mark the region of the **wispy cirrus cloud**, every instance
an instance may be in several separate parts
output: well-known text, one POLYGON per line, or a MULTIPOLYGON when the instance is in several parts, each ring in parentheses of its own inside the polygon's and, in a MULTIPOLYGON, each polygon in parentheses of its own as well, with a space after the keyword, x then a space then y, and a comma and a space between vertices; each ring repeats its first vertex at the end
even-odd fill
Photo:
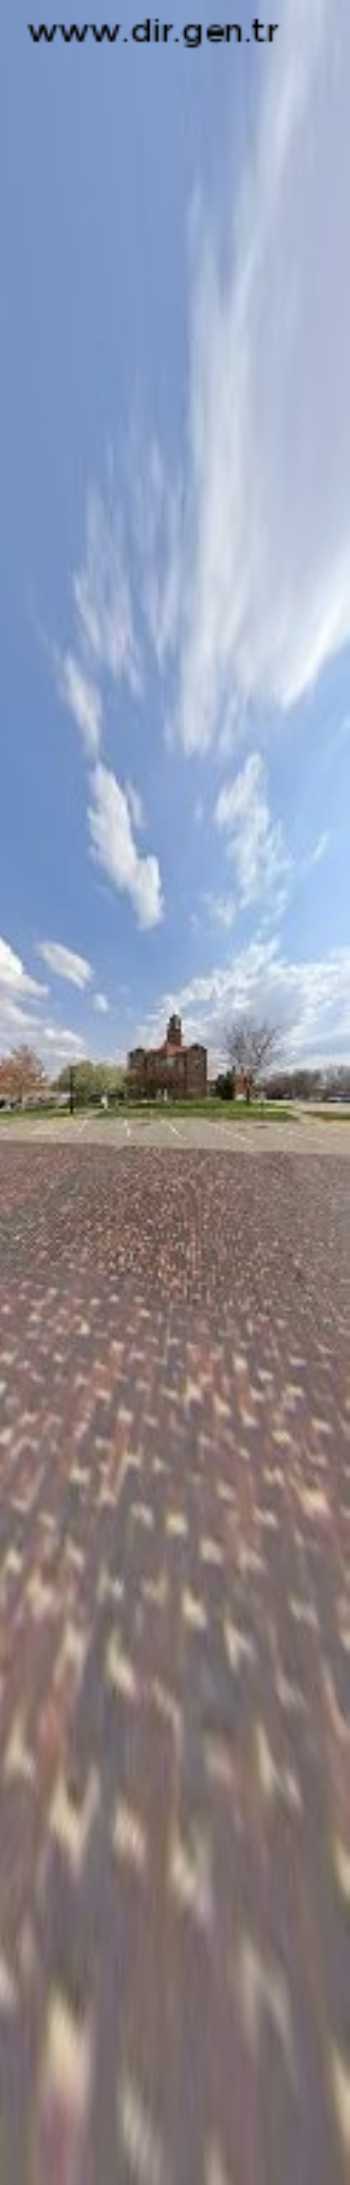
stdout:
POLYGON ((324 830, 320 835, 311 851, 305 861, 306 868, 311 869, 322 861, 330 846, 331 842, 331 834, 330 830, 324 830))
POLYGON ((128 781, 125 790, 131 818, 136 829, 141 831, 145 825, 145 820, 142 800, 139 792, 132 783, 128 781))
MULTIPOLYGON (((122 515, 95 491, 88 496, 86 545, 82 568, 73 576, 73 593, 78 634, 78 651, 67 651, 59 661, 59 688, 82 734, 87 757, 99 760, 89 780, 94 802, 88 806, 88 824, 93 854, 114 887, 129 895, 141 927, 151 927, 159 922, 164 909, 158 860, 154 853, 140 858, 133 831, 143 829, 145 821, 141 796, 135 784, 128 780, 125 791, 114 773, 102 763, 103 725, 102 673, 107 670, 116 683, 124 677, 134 696, 140 697, 142 688, 140 652, 135 633, 130 589, 125 560, 122 515)), ((50 967, 58 969, 57 947, 55 943, 56 964, 50 967)))
POLYGON ((101 1014, 106 1014, 109 1010, 109 1003, 106 996, 101 992, 96 992, 93 999, 93 1006, 96 1013, 101 1014))
POLYGON ((128 569, 121 508, 92 488, 88 494, 85 554, 81 569, 73 577, 73 589, 79 636, 99 670, 107 670, 115 682, 125 679, 134 695, 139 697, 142 687, 141 656, 135 632, 130 580, 128 569))
POLYGON ((106 874, 112 885, 129 896, 135 910, 139 926, 148 929, 158 924, 163 915, 163 901, 158 860, 154 855, 140 856, 133 837, 127 798, 111 770, 100 763, 89 778, 92 797, 88 813, 90 836, 93 856, 106 874))
POLYGON ((345 715, 338 725, 333 728, 331 740, 327 748, 329 755, 333 757, 334 747, 340 747, 347 744, 350 739, 350 715, 345 715))
POLYGON ((87 754, 91 758, 97 756, 102 732, 102 703, 101 696, 96 684, 90 679, 73 653, 68 651, 58 662, 57 673, 58 688, 63 701, 72 715, 81 733, 87 754))
POLYGON ((139 596, 159 669, 164 670, 169 655, 173 653, 177 638, 181 597, 182 551, 182 492, 181 483, 170 480, 158 441, 154 437, 145 459, 143 448, 134 450, 132 469, 132 498, 135 541, 138 565, 139 596))
POLYGON ((74 574, 75 645, 61 663, 66 699, 80 727, 89 757, 97 757, 102 747, 100 677, 126 683, 137 699, 143 695, 145 623, 162 680, 165 733, 170 748, 177 736, 185 752, 204 752, 212 744, 223 759, 232 755, 242 734, 248 702, 290 709, 308 692, 328 661, 350 640, 350 449, 347 425, 347 388, 350 375, 350 308, 343 268, 347 260, 347 178, 350 185, 347 79, 350 56, 350 21, 347 0, 338 0, 330 38, 328 1, 284 0, 283 29, 264 72, 252 146, 246 155, 239 188, 231 175, 229 151, 224 210, 214 214, 203 193, 192 218, 186 455, 172 471, 150 424, 148 451, 134 446, 130 463, 128 509, 109 481, 105 494, 92 487, 88 495, 85 545, 80 568, 74 574), (332 221, 329 216, 329 173, 332 177, 332 221), (232 219, 228 233, 227 208, 231 195, 232 219))
POLYGON ((207 910, 212 921, 227 931, 231 929, 235 921, 237 913, 237 907, 234 896, 221 896, 209 891, 203 891, 202 900, 204 905, 207 910))
POLYGON ((253 753, 248 756, 242 769, 230 783, 223 786, 217 800, 214 816, 217 826, 226 833, 228 854, 234 866, 240 902, 244 909, 266 896, 277 898, 276 908, 282 909, 286 898, 286 885, 291 867, 291 858, 285 846, 281 823, 272 821, 268 803, 266 769, 260 753, 253 753))
MULTIPOLYGON (((229 701, 267 703, 287 711, 309 691, 326 665, 350 639, 350 447, 347 418, 347 391, 350 375, 350 303, 344 272, 348 249, 347 206, 350 176, 348 113, 350 22, 347 0, 338 0, 330 34, 329 0, 284 0, 283 29, 264 77, 252 150, 247 154, 240 190, 232 191, 231 241, 228 237, 229 170, 222 218, 213 215, 204 195, 193 221, 190 370, 185 483, 172 558, 174 610, 169 618, 168 639, 173 646, 176 693, 166 736, 176 733, 189 754, 234 736, 234 722, 225 728, 229 701), (329 210, 329 174, 332 178, 332 219, 329 210)), ((154 497, 164 512, 166 492, 162 467, 157 466, 154 497)), ((162 580, 167 597, 171 591, 171 562, 162 580)), ((173 492, 168 478, 168 518, 173 492)))
POLYGON ((37 952, 52 973, 56 976, 71 983, 80 990, 84 990, 89 984, 93 976, 91 964, 78 953, 57 942, 45 941, 38 944, 37 952))

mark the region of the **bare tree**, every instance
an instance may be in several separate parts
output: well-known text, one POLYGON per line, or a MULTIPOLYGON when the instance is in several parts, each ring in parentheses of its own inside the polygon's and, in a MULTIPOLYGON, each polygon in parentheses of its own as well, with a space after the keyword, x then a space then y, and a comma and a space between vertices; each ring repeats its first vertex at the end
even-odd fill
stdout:
POLYGON ((259 1022, 251 1017, 238 1015, 226 1030, 224 1044, 236 1081, 240 1079, 248 1105, 255 1090, 263 1078, 280 1048, 281 1038, 277 1027, 272 1025, 265 1020, 259 1022))

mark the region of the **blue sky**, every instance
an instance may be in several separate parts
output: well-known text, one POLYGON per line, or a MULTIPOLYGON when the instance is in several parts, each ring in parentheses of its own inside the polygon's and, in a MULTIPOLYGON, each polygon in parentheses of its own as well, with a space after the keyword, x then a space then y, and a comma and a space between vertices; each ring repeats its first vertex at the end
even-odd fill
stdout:
MULTIPOLYGON (((161 47, 70 45, 33 46, 22 0, 2 24, 0 190, 5 216, 5 257, 0 322, 2 361, 2 477, 0 907, 0 1052, 28 1039, 51 1070, 80 1054, 123 1058, 135 1039, 161 1036, 170 1007, 181 1009, 186 1034, 206 1038, 213 1066, 222 1056, 224 1027, 240 1007, 268 1015, 283 1028, 285 1059, 350 1059, 349 806, 350 764, 350 312, 346 270, 348 258, 350 32, 347 1, 282 0, 274 46, 247 44, 252 17, 242 4, 243 46, 161 47)), ((124 33, 139 18, 127 7, 124 33)))

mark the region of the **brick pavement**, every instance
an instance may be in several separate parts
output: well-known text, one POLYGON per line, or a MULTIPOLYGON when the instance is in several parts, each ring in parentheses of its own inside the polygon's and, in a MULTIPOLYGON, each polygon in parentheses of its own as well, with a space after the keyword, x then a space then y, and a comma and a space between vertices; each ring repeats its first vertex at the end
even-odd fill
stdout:
POLYGON ((350 2161, 350 1596, 349 1165, 339 1158, 298 1160, 279 1152, 241 1162, 238 1155, 138 1149, 44 1143, 0 1145, 0 1741, 0 2185, 147 2185, 315 2185, 344 2185, 350 2161))

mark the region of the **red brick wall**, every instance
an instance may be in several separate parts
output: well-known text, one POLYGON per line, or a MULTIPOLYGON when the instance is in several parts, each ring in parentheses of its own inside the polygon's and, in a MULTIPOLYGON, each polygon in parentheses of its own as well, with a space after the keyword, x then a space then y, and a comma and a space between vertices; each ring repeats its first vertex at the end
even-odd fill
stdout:
POLYGON ((129 1056, 129 1089, 144 1096, 149 1091, 150 1096, 157 1090, 165 1089, 174 1097, 205 1096, 207 1085, 207 1051, 202 1047, 184 1048, 172 1049, 171 1058, 165 1049, 144 1051, 136 1050, 129 1056))

